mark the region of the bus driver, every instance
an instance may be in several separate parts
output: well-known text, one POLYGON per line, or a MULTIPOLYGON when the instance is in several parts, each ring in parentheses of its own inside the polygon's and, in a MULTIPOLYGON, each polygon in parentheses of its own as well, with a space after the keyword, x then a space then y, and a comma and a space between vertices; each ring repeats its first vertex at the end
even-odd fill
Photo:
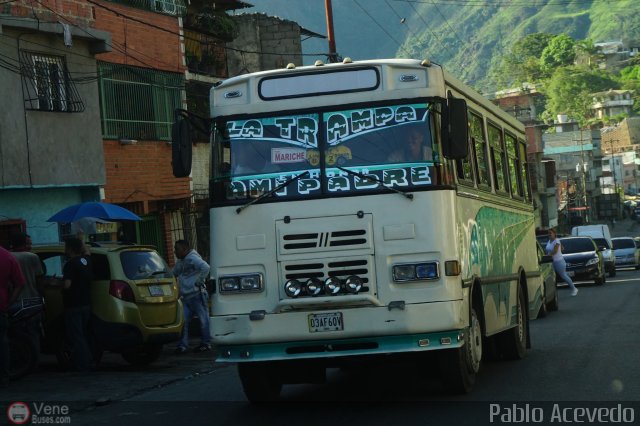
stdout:
POLYGON ((408 132, 406 145, 392 152, 389 156, 388 161, 391 162, 433 161, 432 149, 424 143, 424 134, 421 128, 413 127, 408 132))

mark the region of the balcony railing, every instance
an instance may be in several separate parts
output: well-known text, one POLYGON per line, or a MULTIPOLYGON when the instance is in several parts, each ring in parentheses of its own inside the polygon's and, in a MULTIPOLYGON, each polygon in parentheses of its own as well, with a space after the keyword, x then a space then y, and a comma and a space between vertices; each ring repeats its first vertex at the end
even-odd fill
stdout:
POLYGON ((134 7, 162 14, 183 17, 186 13, 186 8, 184 0, 109 0, 109 1, 134 7))

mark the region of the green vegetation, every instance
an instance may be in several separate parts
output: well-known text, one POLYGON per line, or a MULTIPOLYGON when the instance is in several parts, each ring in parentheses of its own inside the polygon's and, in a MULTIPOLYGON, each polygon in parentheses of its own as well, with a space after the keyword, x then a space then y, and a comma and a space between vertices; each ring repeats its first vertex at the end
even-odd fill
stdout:
MULTIPOLYGON (((640 63, 629 63, 629 69, 618 74, 607 74, 597 70, 596 65, 599 59, 593 46, 594 42, 621 40, 640 44, 640 0, 521 0, 510 2, 490 0, 482 1, 415 2, 376 0, 333 0, 333 14, 338 52, 355 60, 389 57, 427 58, 445 66, 448 70, 483 93, 492 93, 503 89, 522 86, 524 82, 539 84, 545 96, 544 105, 537 111, 545 111, 543 117, 549 118, 562 111, 586 123, 593 120, 588 104, 588 94, 595 91, 620 88, 635 90, 636 108, 640 114, 640 76, 640 63), (572 65, 575 58, 579 65, 572 65)), ((250 3, 257 5, 245 12, 261 11, 295 21, 304 27, 325 35, 326 29, 323 1, 257 0, 250 3)), ((326 40, 310 39, 303 44, 307 52, 327 52, 326 40)), ((306 64, 322 57, 305 58, 306 64)))

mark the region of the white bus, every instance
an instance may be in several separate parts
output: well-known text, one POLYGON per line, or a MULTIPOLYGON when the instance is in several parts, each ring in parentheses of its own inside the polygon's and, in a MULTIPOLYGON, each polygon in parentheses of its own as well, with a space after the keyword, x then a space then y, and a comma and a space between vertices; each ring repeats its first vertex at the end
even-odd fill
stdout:
MULTIPOLYGON (((437 358, 445 387, 453 392, 469 392, 484 357, 524 358, 529 343, 528 320, 538 315, 543 295, 537 260, 533 212, 527 174, 524 125, 429 61, 396 59, 353 62, 347 59, 343 63, 298 67, 247 74, 225 80, 211 90, 212 149, 210 190, 211 274, 216 283, 211 312, 212 337, 219 353, 218 362, 236 362, 245 393, 251 402, 277 399, 283 384, 321 381, 327 367, 402 354, 437 358)), ((174 144, 188 148, 189 119, 176 122, 174 144)), ((179 149, 174 164, 184 162, 179 149)))

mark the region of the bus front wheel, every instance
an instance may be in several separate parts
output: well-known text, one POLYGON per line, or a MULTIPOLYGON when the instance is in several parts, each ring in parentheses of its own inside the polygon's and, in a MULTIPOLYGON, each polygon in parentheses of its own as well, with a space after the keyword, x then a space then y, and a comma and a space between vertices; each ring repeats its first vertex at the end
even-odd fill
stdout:
POLYGON ((282 387, 282 382, 278 380, 276 370, 272 364, 268 362, 257 362, 253 363, 238 363, 238 371, 244 392, 248 400, 253 403, 260 402, 270 402, 278 400, 282 387))
POLYGON ((476 375, 479 371, 483 352, 481 326, 475 309, 472 307, 470 315, 470 326, 465 330, 464 341, 464 346, 455 349, 443 351, 440 355, 440 362, 443 384, 447 391, 456 394, 461 394, 470 392, 475 382, 476 375))

